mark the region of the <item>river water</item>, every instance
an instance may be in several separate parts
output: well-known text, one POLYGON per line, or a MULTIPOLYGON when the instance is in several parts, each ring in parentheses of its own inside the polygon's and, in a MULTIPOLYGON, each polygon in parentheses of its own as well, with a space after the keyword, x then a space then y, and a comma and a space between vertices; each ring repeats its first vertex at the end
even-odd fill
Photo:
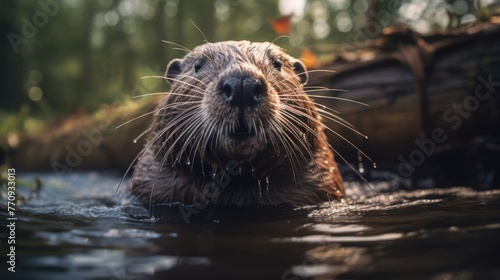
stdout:
MULTIPOLYGON (((371 189, 359 182, 346 182, 349 198, 339 203, 327 203, 319 207, 296 209, 281 207, 204 207, 188 208, 177 205, 158 207, 153 210, 153 217, 132 199, 123 194, 126 186, 116 193, 116 188, 120 180, 120 175, 91 173, 74 173, 61 178, 51 174, 18 174, 18 196, 26 197, 26 202, 16 209, 16 253, 15 273, 9 272, 2 261, 1 279, 192 279, 461 279, 500 279, 500 190, 478 191, 464 187, 442 189, 402 190, 397 185, 382 181, 373 183, 371 189), (38 194, 32 194, 32 188, 23 187, 23 182, 32 182, 37 176, 44 184, 38 194)), ((4 226, 1 232, 2 258, 6 256, 7 231, 4 226)), ((0 208, 1 221, 7 220, 6 202, 5 197, 0 208)))

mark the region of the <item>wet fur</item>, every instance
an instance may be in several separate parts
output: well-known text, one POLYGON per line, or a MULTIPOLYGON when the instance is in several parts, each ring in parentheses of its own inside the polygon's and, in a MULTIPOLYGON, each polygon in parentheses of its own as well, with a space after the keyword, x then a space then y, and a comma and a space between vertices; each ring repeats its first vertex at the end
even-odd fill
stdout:
POLYGON ((315 104, 304 91, 307 75, 304 64, 283 52, 279 47, 271 43, 251 43, 247 41, 228 41, 219 43, 209 43, 196 47, 182 59, 174 59, 167 68, 166 79, 172 84, 171 92, 164 97, 158 106, 148 141, 138 158, 132 179, 132 193, 145 203, 162 203, 179 202, 185 204, 207 203, 233 205, 272 205, 285 203, 295 205, 310 205, 340 198, 344 195, 342 179, 325 135, 315 104), (240 112, 241 108, 229 108, 221 98, 220 81, 232 75, 247 75, 263 81, 266 92, 259 106, 244 109, 244 113, 240 112), (242 127, 251 131, 252 136, 242 139, 229 137, 242 127))

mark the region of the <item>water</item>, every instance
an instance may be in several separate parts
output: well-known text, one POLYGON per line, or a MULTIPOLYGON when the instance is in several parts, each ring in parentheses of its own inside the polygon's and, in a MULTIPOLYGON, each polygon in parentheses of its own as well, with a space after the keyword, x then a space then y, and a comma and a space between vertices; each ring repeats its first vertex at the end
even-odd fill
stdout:
MULTIPOLYGON (((189 209, 178 206, 154 208, 155 218, 149 217, 146 210, 135 203, 133 199, 115 192, 120 176, 95 173, 83 173, 66 176, 62 181, 50 174, 33 174, 19 175, 18 181, 30 182, 38 175, 45 184, 38 195, 31 195, 31 189, 19 185, 18 194, 30 199, 16 210, 16 273, 8 272, 2 260, 0 279, 260 279, 500 279, 500 190, 478 192, 464 187, 424 190, 399 190, 386 182, 375 183, 373 187, 377 194, 358 182, 348 183, 349 200, 319 207, 299 209, 255 207, 240 208, 228 207, 201 207, 189 209)), ((2 230, 2 254, 5 258, 6 234, 2 230)), ((3 200, 0 219, 4 222, 7 218, 3 200)))

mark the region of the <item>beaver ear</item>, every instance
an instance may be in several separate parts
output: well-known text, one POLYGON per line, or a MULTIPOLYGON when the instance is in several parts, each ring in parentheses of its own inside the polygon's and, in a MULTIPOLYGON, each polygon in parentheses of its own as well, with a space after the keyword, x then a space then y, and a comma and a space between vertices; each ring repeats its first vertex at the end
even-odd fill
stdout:
POLYGON ((303 85, 307 84, 308 80, 308 74, 305 66, 302 62, 297 60, 298 61, 295 61, 293 65, 294 67, 294 72, 299 76, 300 80, 303 85))
POLYGON ((171 84, 172 84, 173 80, 171 79, 175 79, 182 71, 182 60, 180 59, 174 59, 168 64, 167 69, 165 75, 166 80, 171 84))

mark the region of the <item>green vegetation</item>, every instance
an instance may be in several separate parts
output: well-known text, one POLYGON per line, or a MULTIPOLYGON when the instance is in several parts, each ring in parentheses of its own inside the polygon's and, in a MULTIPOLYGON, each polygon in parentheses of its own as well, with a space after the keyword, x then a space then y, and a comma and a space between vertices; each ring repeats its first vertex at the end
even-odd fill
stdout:
MULTIPOLYGON (((137 95, 168 90, 166 83, 160 78, 140 79, 144 76, 162 76, 167 63, 171 58, 183 56, 184 52, 161 40, 171 41, 191 48, 203 42, 205 37, 210 41, 233 40, 271 41, 279 37, 268 22, 284 15, 293 14, 291 31, 288 39, 281 39, 277 42, 294 55, 299 56, 304 48, 310 48, 316 54, 325 54, 329 59, 335 51, 351 50, 359 47, 364 40, 377 37, 383 27, 404 23, 421 32, 475 20, 476 8, 472 0, 440 1, 401 0, 397 1, 335 0, 288 1, 226 0, 197 1, 191 0, 157 0, 149 1, 127 0, 101 0, 97 1, 71 0, 6 0, 0 2, 0 30, 3 38, 0 42, 1 77, 0 90, 0 136, 12 132, 40 131, 45 121, 77 112, 91 114, 105 104, 116 104, 137 95)), ((481 1, 485 7, 492 1, 481 1)))

